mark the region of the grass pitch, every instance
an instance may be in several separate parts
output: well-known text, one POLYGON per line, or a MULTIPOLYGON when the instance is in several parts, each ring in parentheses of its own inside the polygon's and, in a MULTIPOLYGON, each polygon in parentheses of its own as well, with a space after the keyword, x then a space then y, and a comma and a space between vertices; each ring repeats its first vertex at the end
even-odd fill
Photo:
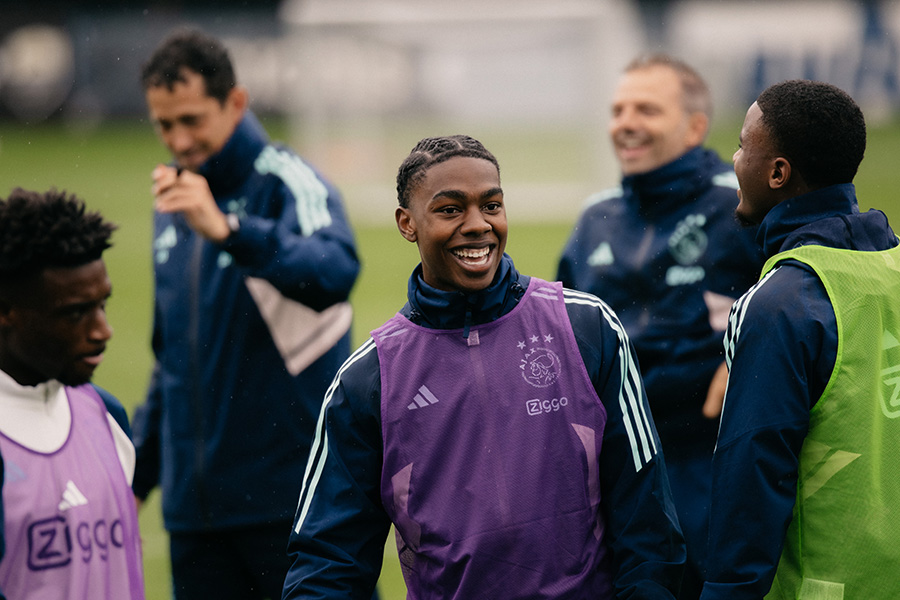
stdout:
MULTIPOLYGON (((142 401, 151 369, 150 334, 152 311, 151 219, 150 171, 155 164, 169 159, 145 120, 107 123, 95 128, 74 129, 61 124, 36 124, 0 123, 0 198, 17 186, 39 190, 53 186, 73 192, 84 198, 90 210, 98 210, 120 227, 113 237, 114 246, 105 256, 114 290, 107 311, 115 333, 95 381, 120 398, 130 412, 142 401)), ((355 226, 363 270, 351 298, 355 309, 354 340, 357 346, 404 303, 407 277, 418 261, 417 248, 403 240, 392 225, 359 225, 355 226)), ((869 149, 856 181, 862 208, 877 207, 885 211, 896 227, 900 227, 900 199, 896 198, 900 173, 894 163, 900 155, 900 122, 869 128, 869 149)), ((506 198, 511 209, 508 250, 523 273, 553 279, 556 262, 572 224, 570 219, 540 223, 518 222, 515 216, 515 197, 506 198)), ((158 492, 154 492, 141 514, 147 600, 171 599, 167 536, 162 528, 158 492)), ((379 588, 385 600, 406 597, 391 536, 379 588)), ((713 130, 709 144, 728 160, 735 149, 741 121, 733 121, 713 130)), ((512 159, 528 165, 533 145, 518 149, 510 142, 497 154, 502 166, 512 159), (522 159, 509 155, 515 152, 523 153, 522 159)), ((562 159, 559 165, 541 163, 541 172, 571 173, 571 165, 562 159)), ((286 139, 286 127, 276 121, 267 123, 274 139, 286 139)), ((560 200, 580 204, 584 198, 565 198, 560 200)), ((435 133, 433 129, 423 129, 417 138, 435 133)), ((504 183, 516 174, 505 170, 504 183)), ((551 143, 558 147, 561 139, 556 135, 551 143)), ((389 213, 381 222, 392 223, 389 213)))

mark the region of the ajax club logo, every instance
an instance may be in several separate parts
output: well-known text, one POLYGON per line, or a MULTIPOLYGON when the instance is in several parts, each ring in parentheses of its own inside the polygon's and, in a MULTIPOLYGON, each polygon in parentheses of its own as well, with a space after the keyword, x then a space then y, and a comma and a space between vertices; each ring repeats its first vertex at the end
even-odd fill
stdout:
POLYGON ((559 357, 552 349, 536 345, 540 343, 548 345, 554 340, 553 335, 547 334, 543 336, 532 335, 529 339, 531 346, 524 341, 518 342, 518 349, 527 351, 521 360, 520 367, 523 376, 526 382, 535 387, 544 388, 549 386, 556 382, 560 375, 561 370, 559 357))

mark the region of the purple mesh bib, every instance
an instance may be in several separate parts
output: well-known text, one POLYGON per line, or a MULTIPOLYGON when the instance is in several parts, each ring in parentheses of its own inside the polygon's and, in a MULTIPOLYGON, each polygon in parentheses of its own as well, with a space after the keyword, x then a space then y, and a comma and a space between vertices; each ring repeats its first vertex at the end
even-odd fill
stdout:
POLYGON ((4 462, 5 481, 2 490, 5 515, 6 554, 0 564, 0 587, 11 600, 140 600, 144 599, 139 532, 134 499, 118 458, 103 403, 92 387, 86 385, 76 388, 66 388, 72 417, 71 433, 61 449, 50 455, 32 451, 0 434, 0 449, 4 462))
POLYGON ((433 330, 414 325, 398 314, 374 333, 381 369, 384 462, 381 487, 382 501, 398 532, 398 548, 410 598, 575 599, 602 599, 614 597, 600 508, 599 457, 607 415, 585 371, 564 305, 561 286, 532 278, 528 291, 514 311, 489 324, 472 327, 467 340, 461 330, 433 330))

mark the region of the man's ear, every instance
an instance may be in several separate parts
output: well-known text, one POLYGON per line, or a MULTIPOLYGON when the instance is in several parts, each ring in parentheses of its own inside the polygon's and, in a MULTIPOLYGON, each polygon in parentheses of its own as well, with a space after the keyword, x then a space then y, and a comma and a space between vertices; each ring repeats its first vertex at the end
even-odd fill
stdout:
POLYGON ((398 207, 395 212, 395 217, 398 229, 403 237, 410 242, 417 242, 416 226, 408 208, 398 207))
POLYGON ((235 85, 228 94, 225 103, 236 111, 237 115, 242 118, 249 105, 249 94, 246 88, 240 85, 235 85))
POLYGON ((769 187, 772 189, 784 189, 791 181, 792 169, 791 165, 787 159, 782 157, 777 157, 772 161, 769 176, 769 187))
POLYGON ((687 132, 686 143, 687 147, 692 148, 701 145, 706 138, 709 128, 709 118, 705 113, 699 112, 695 112, 690 115, 689 119, 688 134, 687 132))

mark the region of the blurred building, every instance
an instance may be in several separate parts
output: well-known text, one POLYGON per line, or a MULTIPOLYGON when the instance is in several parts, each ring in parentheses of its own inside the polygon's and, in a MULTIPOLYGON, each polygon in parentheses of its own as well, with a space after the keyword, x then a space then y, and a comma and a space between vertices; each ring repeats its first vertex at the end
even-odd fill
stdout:
POLYGON ((763 88, 782 79, 807 78, 829 81, 850 92, 862 106, 870 122, 894 118, 900 108, 900 3, 884 0, 558 0, 261 0, 127 1, 35 0, 28 3, 5 3, 0 24, 0 118, 30 122, 62 118, 86 127, 105 118, 144 118, 145 108, 139 77, 140 65, 169 30, 180 25, 196 25, 223 39, 231 49, 240 81, 250 88, 252 105, 258 113, 287 115, 293 125, 293 143, 347 190, 349 208, 356 214, 390 215, 377 204, 393 199, 393 169, 422 135, 464 132, 480 137, 503 158, 507 180, 524 186, 514 191, 534 218, 574 216, 579 207, 573 200, 618 179, 606 136, 609 97, 621 67, 639 51, 668 51, 690 61, 710 81, 718 119, 738 119, 763 88))

